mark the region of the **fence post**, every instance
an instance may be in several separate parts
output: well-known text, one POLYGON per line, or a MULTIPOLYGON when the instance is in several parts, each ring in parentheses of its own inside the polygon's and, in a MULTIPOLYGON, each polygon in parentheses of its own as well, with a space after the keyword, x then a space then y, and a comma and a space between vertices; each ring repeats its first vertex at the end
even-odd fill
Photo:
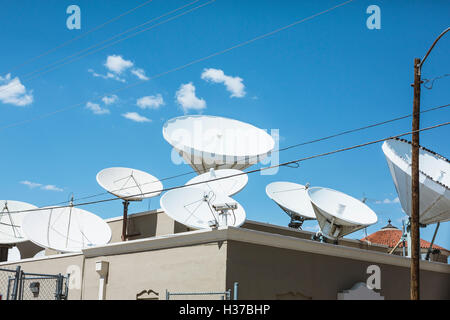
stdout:
MULTIPOLYGON (((70 274, 67 274, 65 283, 64 298, 64 300, 67 300, 68 298, 68 289, 69 291, 68 285, 69 287, 70 274)), ((63 279, 64 281, 64 276, 63 279)))
POLYGON ((234 294, 233 300, 238 300, 238 294, 239 284, 238 282, 234 282, 234 287, 233 296, 234 294))
POLYGON ((17 296, 18 292, 19 284, 21 277, 21 267, 19 266, 18 265, 16 269, 14 281, 13 288, 11 296, 11 300, 17 300, 17 296))
POLYGON ((61 276, 62 277, 61 273, 60 272, 57 276, 56 285, 55 299, 57 300, 61 300, 62 290, 62 284, 63 284, 61 276))

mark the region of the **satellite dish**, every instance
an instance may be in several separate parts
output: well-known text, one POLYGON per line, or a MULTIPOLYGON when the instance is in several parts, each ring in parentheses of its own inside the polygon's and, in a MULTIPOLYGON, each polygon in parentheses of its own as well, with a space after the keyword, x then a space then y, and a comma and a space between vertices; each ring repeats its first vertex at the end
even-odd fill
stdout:
POLYGON ((163 186, 160 180, 146 172, 135 169, 122 167, 112 167, 101 170, 96 177, 98 184, 110 193, 124 200, 123 203, 123 217, 122 240, 123 242, 132 235, 127 235, 127 218, 129 201, 140 201, 146 198, 149 198, 157 196, 161 193, 163 186))
MULTIPOLYGON (((420 198, 419 219, 420 223, 426 225, 450 220, 450 164, 449 160, 430 150, 420 147, 419 152, 419 194, 420 198)), ((411 142, 399 138, 385 141, 382 146, 399 198, 402 208, 407 215, 411 216, 411 164, 412 160, 411 151, 411 142)))
POLYGON ((219 169, 233 168, 234 169, 243 170, 265 158, 274 147, 275 143, 272 137, 265 131, 250 124, 235 120, 216 116, 198 115, 189 115, 175 118, 167 121, 163 127, 163 135, 165 139, 184 159, 198 174, 208 172, 210 168, 219 169))
POLYGON ((245 211, 241 205, 226 195, 212 192, 206 192, 202 189, 193 187, 187 187, 185 188, 175 189, 168 192, 163 195, 160 200, 160 204, 163 210, 173 219, 193 229, 201 229, 230 226, 239 227, 245 222, 245 211))
POLYGON ((245 187, 248 182, 248 176, 239 170, 233 169, 224 169, 214 170, 212 167, 209 172, 201 174, 193 178, 186 183, 186 185, 198 183, 201 184, 194 185, 194 187, 199 188, 207 192, 213 191, 215 193, 220 193, 229 196, 235 195, 239 192, 245 187), (227 176, 231 176, 230 178, 217 180, 215 181, 210 181, 215 179, 227 177, 227 176), (207 181, 211 182, 203 183, 199 183, 207 181))
POLYGON ((75 207, 70 206, 69 207, 45 208, 31 213, 26 216, 23 222, 23 230, 28 239, 39 246, 61 252, 78 252, 86 248, 108 244, 111 238, 111 229, 104 220, 92 213, 75 207))
POLYGON ((160 194, 163 187, 162 183, 155 177, 146 172, 131 168, 117 167, 102 169, 96 176, 98 184, 107 191, 116 196, 125 200, 132 201, 139 201, 143 199, 157 196, 160 194))
POLYGON ((348 195, 338 191, 326 188, 317 187, 307 188, 307 193, 309 197, 323 235, 328 238, 333 239, 337 239, 351 233, 373 224, 377 222, 377 215, 366 205, 362 202, 348 195))
POLYGON ((9 249, 8 248, 8 253, 7 262, 13 262, 21 260, 21 254, 18 248, 17 247, 13 247, 9 249))
POLYGON ((11 244, 23 242, 28 240, 23 233, 22 228, 22 223, 25 216, 27 212, 22 212, 27 210, 36 209, 37 207, 33 205, 23 202, 10 200, 0 200, 0 244, 11 244))
POLYGON ((305 220, 312 220, 316 219, 315 213, 307 194, 307 188, 309 187, 303 185, 289 182, 274 182, 266 185, 266 193, 268 197, 277 203, 281 208, 284 211, 291 217, 291 222, 289 223, 289 227, 300 229, 305 220))

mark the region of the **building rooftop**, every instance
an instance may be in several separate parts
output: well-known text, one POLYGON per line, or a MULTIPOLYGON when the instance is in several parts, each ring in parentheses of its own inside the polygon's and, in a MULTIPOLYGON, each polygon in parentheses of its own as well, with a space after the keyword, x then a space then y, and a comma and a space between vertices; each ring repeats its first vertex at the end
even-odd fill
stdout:
MULTIPOLYGON (((360 241, 368 241, 376 244, 385 245, 391 248, 395 247, 400 240, 402 236, 402 230, 399 229, 391 224, 391 220, 389 220, 387 225, 376 232, 371 234, 360 241)), ((420 239, 420 247, 423 249, 427 249, 430 247, 431 243, 426 240, 420 239)), ((443 247, 433 244, 432 248, 442 250, 449 251, 443 247)), ((403 249, 403 243, 400 243, 398 247, 403 249)), ((407 248, 407 243, 405 240, 406 246, 407 248)))

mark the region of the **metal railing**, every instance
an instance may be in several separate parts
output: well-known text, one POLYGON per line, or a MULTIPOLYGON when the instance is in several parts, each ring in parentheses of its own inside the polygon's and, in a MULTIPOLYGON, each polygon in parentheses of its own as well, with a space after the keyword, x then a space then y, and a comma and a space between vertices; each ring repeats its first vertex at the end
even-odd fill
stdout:
POLYGON ((69 275, 65 276, 61 274, 51 275, 53 274, 45 274, 27 273, 21 270, 19 265, 16 270, 4 269, 0 269, 0 299, 5 300, 66 300, 68 295, 68 285, 69 275))
MULTIPOLYGON (((190 299, 203 300, 232 300, 231 294, 232 294, 231 288, 226 291, 210 292, 171 292, 166 289, 166 300, 175 300, 179 299, 184 300, 190 299)), ((239 283, 235 281, 234 285, 233 296, 233 300, 238 300, 238 293, 239 283)))
POLYGON ((170 292, 166 289, 166 300, 175 300, 179 299, 184 300, 191 298, 191 299, 210 300, 231 300, 231 290, 229 290, 222 292, 170 292))

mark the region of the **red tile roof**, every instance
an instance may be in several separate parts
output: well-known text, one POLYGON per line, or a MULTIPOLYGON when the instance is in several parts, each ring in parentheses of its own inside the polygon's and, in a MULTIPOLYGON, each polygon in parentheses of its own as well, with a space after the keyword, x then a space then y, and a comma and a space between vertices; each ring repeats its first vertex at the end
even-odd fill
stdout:
MULTIPOLYGON (((377 244, 386 245, 392 249, 398 242, 402 236, 402 231, 394 227, 390 228, 384 228, 360 240, 363 241, 368 241, 377 244)), ((428 249, 431 243, 425 240, 420 239, 420 247, 424 249, 428 249)), ((437 245, 433 245, 434 249, 444 250, 449 251, 444 248, 437 245)), ((403 248, 403 243, 400 243, 399 248, 403 248)))

